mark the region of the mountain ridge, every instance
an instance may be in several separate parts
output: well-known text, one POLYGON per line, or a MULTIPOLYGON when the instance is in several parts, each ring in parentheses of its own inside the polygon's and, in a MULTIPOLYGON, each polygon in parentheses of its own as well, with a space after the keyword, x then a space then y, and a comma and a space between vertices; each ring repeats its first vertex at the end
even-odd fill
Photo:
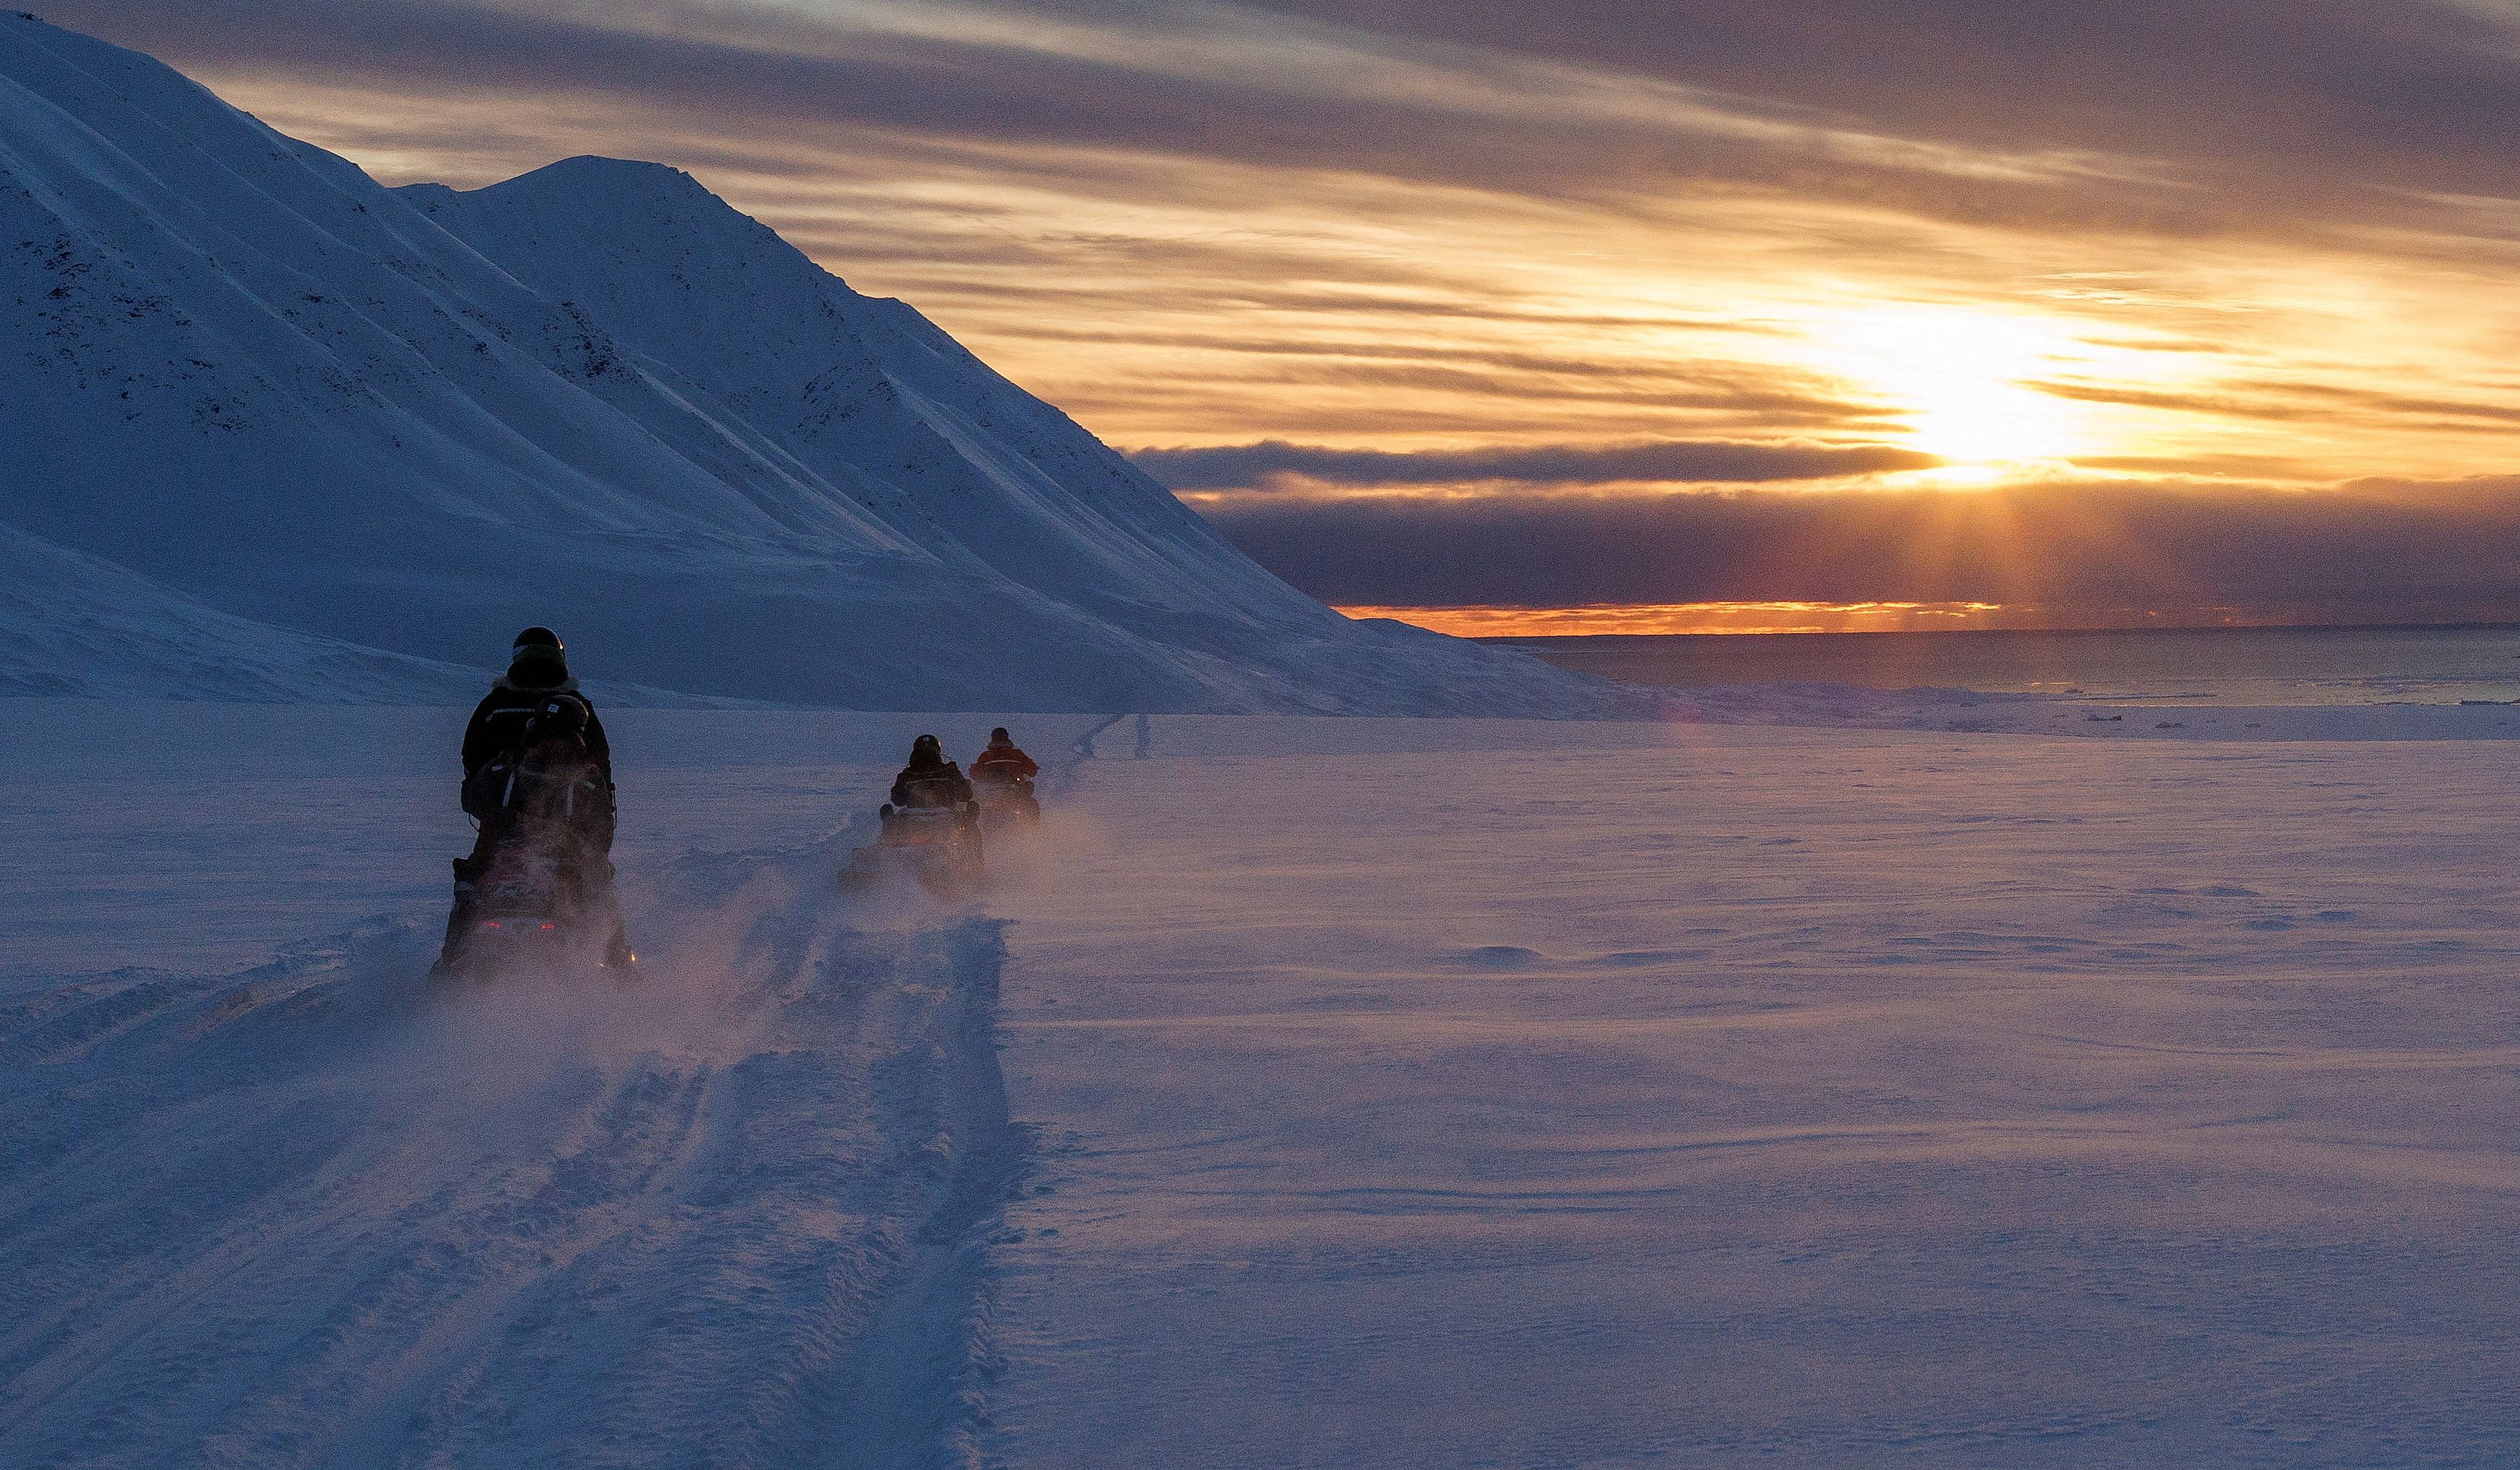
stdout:
POLYGON ((1067 417, 1008 382, 905 303, 860 294, 678 168, 585 155, 479 190, 381 186, 347 161, 276 133, 156 61, 35 21, 0 17, 0 293, 20 307, 0 349, 0 388, 23 431, 0 441, 0 477, 21 488, 0 517, 19 536, 114 568, 221 617, 400 659, 471 666, 525 621, 560 624, 605 674, 692 695, 835 707, 1587 713, 1624 707, 1610 690, 1512 654, 1344 620, 1260 570, 1185 505, 1067 417))

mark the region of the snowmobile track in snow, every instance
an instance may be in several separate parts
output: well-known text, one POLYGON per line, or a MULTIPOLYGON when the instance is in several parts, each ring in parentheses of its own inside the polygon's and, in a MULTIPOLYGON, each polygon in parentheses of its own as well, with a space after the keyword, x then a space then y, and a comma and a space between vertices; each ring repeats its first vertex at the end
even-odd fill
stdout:
POLYGON ((860 931, 820 892, 828 851, 693 856, 677 874, 681 921, 636 988, 595 990, 518 983, 447 996, 421 988, 426 937, 388 924, 222 979, 127 972, 68 981, 0 1006, 0 1464, 930 1465, 972 1462, 987 1364, 987 1247, 1023 1153, 1008 1117, 992 1029, 1005 944, 997 921, 966 917, 902 931, 860 931))

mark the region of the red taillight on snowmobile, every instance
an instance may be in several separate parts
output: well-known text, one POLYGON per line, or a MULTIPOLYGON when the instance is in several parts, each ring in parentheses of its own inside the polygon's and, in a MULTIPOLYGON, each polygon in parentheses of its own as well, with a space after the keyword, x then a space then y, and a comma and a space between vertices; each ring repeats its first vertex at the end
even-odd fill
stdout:
POLYGON ((539 924, 539 929, 546 932, 558 930, 559 926, 555 923, 546 921, 539 924))
POLYGON ((484 920, 480 927, 493 930, 505 929, 503 923, 495 920, 484 920))

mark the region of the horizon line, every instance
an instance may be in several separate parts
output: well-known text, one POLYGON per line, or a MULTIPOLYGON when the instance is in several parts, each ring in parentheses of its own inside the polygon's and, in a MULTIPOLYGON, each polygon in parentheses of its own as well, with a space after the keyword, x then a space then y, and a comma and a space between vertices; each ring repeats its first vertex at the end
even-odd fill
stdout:
POLYGON ((1479 605, 1437 607, 1333 605, 1348 619, 1384 619, 1454 636, 1482 641, 1670 636, 1753 637, 1862 634, 2031 634, 2063 635, 2126 632, 2480 630, 2520 626, 2520 618, 2453 617, 2431 620, 2326 619, 2218 608, 2162 610, 2116 609, 2061 616, 2054 609, 1983 603, 1815 602, 1746 601, 1675 604, 1590 605, 1543 608, 1479 605))

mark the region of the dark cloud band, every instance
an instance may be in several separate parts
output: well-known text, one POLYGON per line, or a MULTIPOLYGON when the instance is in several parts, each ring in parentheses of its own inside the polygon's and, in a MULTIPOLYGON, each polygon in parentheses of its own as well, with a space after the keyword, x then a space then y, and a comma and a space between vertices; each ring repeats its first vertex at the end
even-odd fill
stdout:
POLYGON ((1740 483, 1810 481, 1930 468, 1941 462, 1932 456, 1885 445, 1836 445, 1713 441, 1675 441, 1600 446, 1568 445, 1415 453, 1331 448, 1271 440, 1246 445, 1140 450, 1131 458, 1166 486, 1182 491, 1264 488, 1285 477, 1355 486, 1419 486, 1500 482, 1528 484, 1740 483))
POLYGON ((1238 546, 1308 592, 1339 605, 1563 607, 1571 605, 1777 601, 2028 604, 2061 610, 2228 605, 2274 618, 2520 620, 2520 483, 2481 481, 2442 486, 2373 485, 2302 492, 2106 483, 1984 490, 1826 493, 1769 490, 1635 495, 1436 497, 1361 496, 1323 502, 1235 496, 1203 509, 1238 546))

